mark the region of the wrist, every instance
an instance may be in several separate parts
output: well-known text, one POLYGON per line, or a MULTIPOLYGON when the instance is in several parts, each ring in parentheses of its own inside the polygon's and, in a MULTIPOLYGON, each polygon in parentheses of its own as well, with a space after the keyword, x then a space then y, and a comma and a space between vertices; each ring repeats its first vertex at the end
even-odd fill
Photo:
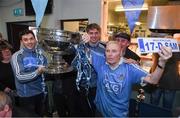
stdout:
POLYGON ((165 68, 158 63, 157 67, 161 69, 163 69, 165 68))
POLYGON ((163 69, 165 68, 165 62, 159 61, 157 65, 158 68, 163 69))

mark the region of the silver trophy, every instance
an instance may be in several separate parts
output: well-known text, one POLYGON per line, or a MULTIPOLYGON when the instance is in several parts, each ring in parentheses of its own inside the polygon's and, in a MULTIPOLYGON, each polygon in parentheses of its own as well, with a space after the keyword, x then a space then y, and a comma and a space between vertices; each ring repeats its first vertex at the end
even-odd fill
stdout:
POLYGON ((39 44, 45 52, 50 55, 50 58, 48 60, 48 66, 46 68, 46 73, 51 74, 59 74, 69 72, 73 70, 73 67, 69 66, 67 62, 61 57, 69 52, 66 51, 71 45, 70 41, 72 32, 64 31, 56 29, 53 29, 39 28, 37 32, 38 42, 39 44))

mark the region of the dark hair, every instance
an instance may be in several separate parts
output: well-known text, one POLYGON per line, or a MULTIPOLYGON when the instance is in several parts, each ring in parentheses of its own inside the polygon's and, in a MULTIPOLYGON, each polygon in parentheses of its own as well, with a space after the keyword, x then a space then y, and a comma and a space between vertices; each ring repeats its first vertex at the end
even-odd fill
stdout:
POLYGON ((12 53, 13 48, 12 47, 8 42, 4 40, 0 40, 0 61, 4 60, 3 59, 2 51, 6 49, 9 49, 12 53))
POLYGON ((22 40, 22 36, 28 34, 32 34, 35 39, 35 36, 32 30, 30 30, 26 29, 26 30, 20 32, 19 35, 19 39, 22 40))
POLYGON ((100 32, 101 32, 101 29, 99 25, 95 23, 91 23, 93 24, 89 24, 86 29, 86 32, 89 32, 89 30, 96 29, 100 32))
POLYGON ((117 38, 120 38, 127 39, 130 43, 131 39, 131 38, 129 34, 122 32, 117 32, 119 33, 115 33, 113 36, 114 41, 116 37, 117 38))

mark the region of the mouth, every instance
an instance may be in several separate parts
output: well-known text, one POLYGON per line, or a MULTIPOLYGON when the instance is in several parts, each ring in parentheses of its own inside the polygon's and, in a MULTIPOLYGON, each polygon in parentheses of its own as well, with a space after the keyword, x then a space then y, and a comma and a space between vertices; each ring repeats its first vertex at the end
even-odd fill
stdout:
POLYGON ((31 45, 27 45, 27 47, 33 47, 35 45, 29 44, 31 45))
POLYGON ((107 58, 108 61, 113 61, 113 59, 111 58, 107 58))

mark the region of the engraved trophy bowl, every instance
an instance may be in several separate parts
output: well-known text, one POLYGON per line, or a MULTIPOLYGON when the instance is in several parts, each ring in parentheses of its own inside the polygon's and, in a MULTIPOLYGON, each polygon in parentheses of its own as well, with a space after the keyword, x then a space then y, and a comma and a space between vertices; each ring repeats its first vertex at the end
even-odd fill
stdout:
POLYGON ((50 58, 48 60, 48 64, 46 68, 46 73, 49 74, 59 74, 69 72, 73 70, 73 67, 69 66, 67 62, 62 58, 63 55, 67 55, 69 53, 66 51, 71 45, 70 41, 72 32, 55 29, 53 29, 39 28, 37 32, 38 42, 39 44, 46 53, 47 51, 48 57, 50 54, 50 58))

